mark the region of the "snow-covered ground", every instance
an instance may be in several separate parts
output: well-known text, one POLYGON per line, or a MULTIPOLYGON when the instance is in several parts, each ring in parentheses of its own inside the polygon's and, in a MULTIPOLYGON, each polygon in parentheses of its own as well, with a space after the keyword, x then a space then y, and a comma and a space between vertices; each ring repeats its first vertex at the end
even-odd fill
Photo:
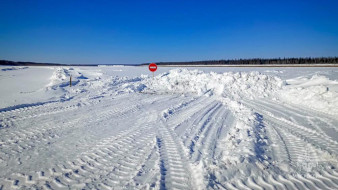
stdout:
POLYGON ((0 67, 0 189, 157 189, 338 189, 338 172, 337 167, 338 143, 338 68, 192 68, 178 69, 167 67, 159 67, 154 79, 146 67, 100 66, 102 67, 0 67), (69 87, 69 75, 72 75, 73 85, 69 87))

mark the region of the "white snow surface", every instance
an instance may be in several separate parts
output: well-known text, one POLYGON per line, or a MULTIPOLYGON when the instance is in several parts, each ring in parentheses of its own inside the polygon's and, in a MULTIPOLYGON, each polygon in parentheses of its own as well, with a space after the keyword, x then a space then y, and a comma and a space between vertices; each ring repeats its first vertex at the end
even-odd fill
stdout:
POLYGON ((195 68, 181 68, 159 67, 155 77, 144 67, 116 66, 93 67, 0 67, 0 85, 1 89, 0 114, 0 189, 179 189, 338 189, 337 157, 338 153, 338 68, 332 68, 195 68), (68 85, 72 76, 72 88, 68 85))
POLYGON ((235 72, 237 73, 227 72, 220 74, 213 72, 207 73, 197 70, 175 69, 160 75, 155 78, 148 78, 147 80, 141 81, 136 85, 145 85, 146 90, 151 90, 159 92, 191 93, 195 93, 198 95, 206 95, 211 96, 213 95, 225 97, 229 97, 233 99, 237 99, 242 97, 253 98, 257 96, 262 97, 266 97, 271 93, 281 88, 284 82, 277 77, 261 74, 258 72, 235 72))
POLYGON ((291 103, 300 105, 316 110, 321 111, 327 114, 338 116, 338 81, 333 81, 324 76, 318 75, 314 75, 311 77, 300 77, 293 79, 288 80, 289 86, 286 87, 283 93, 281 93, 281 98, 286 101, 291 103))

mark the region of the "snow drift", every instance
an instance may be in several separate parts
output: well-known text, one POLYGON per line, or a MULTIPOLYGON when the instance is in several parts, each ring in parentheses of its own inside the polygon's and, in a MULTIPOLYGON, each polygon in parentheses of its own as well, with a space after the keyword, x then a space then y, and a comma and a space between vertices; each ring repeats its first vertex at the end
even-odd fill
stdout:
POLYGON ((134 91, 143 92, 170 93, 190 93, 198 95, 216 96, 241 102, 242 98, 249 99, 270 97, 270 99, 279 100, 303 107, 332 115, 338 115, 338 82, 330 80, 325 76, 315 75, 309 78, 301 78, 291 79, 286 81, 276 76, 263 74, 255 71, 251 72, 225 72, 221 74, 213 72, 207 73, 197 70, 177 69, 173 69, 154 78, 142 76, 136 83, 125 85, 125 91, 134 92, 134 91))
POLYGON ((314 75, 308 78, 306 77, 301 77, 293 79, 287 80, 288 84, 280 94, 281 100, 294 104, 303 106, 307 108, 322 112, 326 114, 334 115, 338 115, 338 81, 330 80, 327 77, 319 75, 314 75))
POLYGON ((170 71, 153 78, 155 79, 149 78, 141 82, 148 88, 144 90, 161 92, 182 93, 194 93, 198 95, 206 95, 210 96, 212 95, 235 98, 243 98, 265 97, 279 89, 284 85, 284 81, 277 77, 262 74, 258 72, 235 72, 237 73, 227 72, 220 74, 213 72, 207 73, 197 70, 175 69, 170 71))

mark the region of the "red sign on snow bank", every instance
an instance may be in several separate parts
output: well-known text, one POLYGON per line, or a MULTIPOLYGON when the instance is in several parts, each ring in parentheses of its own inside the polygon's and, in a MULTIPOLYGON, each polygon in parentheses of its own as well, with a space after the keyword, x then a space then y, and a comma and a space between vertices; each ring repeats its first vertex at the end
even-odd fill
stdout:
POLYGON ((149 69, 151 72, 155 72, 157 69, 157 65, 155 63, 151 63, 150 65, 149 63, 149 69))

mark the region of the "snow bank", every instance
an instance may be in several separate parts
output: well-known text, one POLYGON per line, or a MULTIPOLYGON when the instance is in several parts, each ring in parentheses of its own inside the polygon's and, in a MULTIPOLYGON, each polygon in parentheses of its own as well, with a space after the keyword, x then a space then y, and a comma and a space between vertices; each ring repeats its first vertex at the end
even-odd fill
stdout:
POLYGON ((3 71, 8 71, 17 70, 24 69, 28 69, 28 67, 14 66, 16 67, 12 66, 14 67, 10 67, 6 68, 0 70, 3 71))
POLYGON ((226 72, 221 74, 213 72, 206 73, 198 70, 174 69, 154 77, 143 77, 132 84, 126 84, 125 87, 128 87, 128 92, 137 91, 161 93, 192 93, 200 95, 214 96, 240 102, 244 98, 248 99, 261 98, 270 96, 271 99, 279 99, 285 102, 299 105, 314 110, 333 115, 338 115, 338 81, 333 81, 324 76, 319 75, 315 75, 309 78, 303 77, 285 81, 276 76, 263 74, 255 71, 247 72, 226 72))
MULTIPOLYGON (((258 167, 263 169, 272 165, 271 160, 272 150, 269 149, 269 143, 264 124, 261 123, 261 116, 245 106, 241 103, 243 99, 265 98, 285 101, 327 113, 337 114, 338 110, 337 81, 332 81, 325 77, 316 75, 310 78, 301 78, 285 81, 276 76, 268 75, 257 72, 230 72, 220 73, 210 72, 208 73, 197 70, 175 69, 154 77, 145 77, 132 84, 128 83, 124 85, 129 91, 161 93, 190 93, 200 95, 212 96, 218 99, 231 110, 235 117, 235 127, 231 129, 222 142, 221 146, 224 151, 222 153, 222 162, 228 165, 245 165, 252 162, 258 167)), ((164 110, 162 114, 166 120, 176 108, 164 110)), ((179 103, 178 108, 185 105, 179 103)))
MULTIPOLYGON (((282 89, 286 82, 277 77, 263 74, 256 72, 227 72, 219 74, 214 72, 207 73, 197 70, 175 69, 169 71, 154 78, 148 77, 133 84, 125 84, 129 93, 131 90, 144 92, 167 93, 190 93, 200 95, 212 96, 222 102, 232 113, 235 117, 235 127, 231 129, 218 146, 223 149, 221 161, 226 165, 239 166, 245 166, 250 162, 254 162, 258 159, 257 163, 268 163, 265 159, 269 157, 269 151, 261 151, 265 145, 261 141, 267 136, 259 123, 259 120, 253 111, 245 106, 241 102, 242 98, 251 99, 258 97, 266 97, 272 95, 282 89)), ((175 110, 185 106, 187 102, 179 104, 175 107, 163 110, 162 115, 166 120, 175 110)))
POLYGON ((51 77, 50 78, 50 84, 47 86, 52 86, 56 85, 60 83, 67 82, 69 83, 69 76, 70 78, 69 70, 65 68, 61 67, 58 67, 57 69, 56 67, 51 77))
POLYGON ((144 81, 145 86, 147 86, 147 90, 152 90, 160 92, 190 93, 195 93, 199 95, 209 95, 207 96, 215 95, 225 97, 236 98, 236 99, 244 97, 248 98, 252 98, 257 96, 264 97, 281 88, 284 84, 282 80, 277 77, 262 74, 258 72, 236 72, 238 73, 227 72, 220 74, 213 72, 207 73, 197 70, 175 69, 168 72, 154 78, 155 79, 150 78, 146 81, 144 81))
POLYGON ((280 93, 280 99, 286 102, 299 105, 318 111, 323 112, 327 114, 334 115, 338 115, 338 81, 333 81, 324 76, 319 75, 315 75, 309 78, 303 77, 287 80, 287 82, 290 85, 285 86, 284 91, 280 93))
POLYGON ((21 106, 27 104, 32 104, 50 101, 50 97, 55 95, 51 94, 46 94, 44 90, 45 86, 49 84, 49 78, 52 74, 53 70, 48 67, 16 67, 18 66, 10 67, 1 67, 0 72, 0 85, 1 89, 0 98, 0 109, 11 107, 21 106))

